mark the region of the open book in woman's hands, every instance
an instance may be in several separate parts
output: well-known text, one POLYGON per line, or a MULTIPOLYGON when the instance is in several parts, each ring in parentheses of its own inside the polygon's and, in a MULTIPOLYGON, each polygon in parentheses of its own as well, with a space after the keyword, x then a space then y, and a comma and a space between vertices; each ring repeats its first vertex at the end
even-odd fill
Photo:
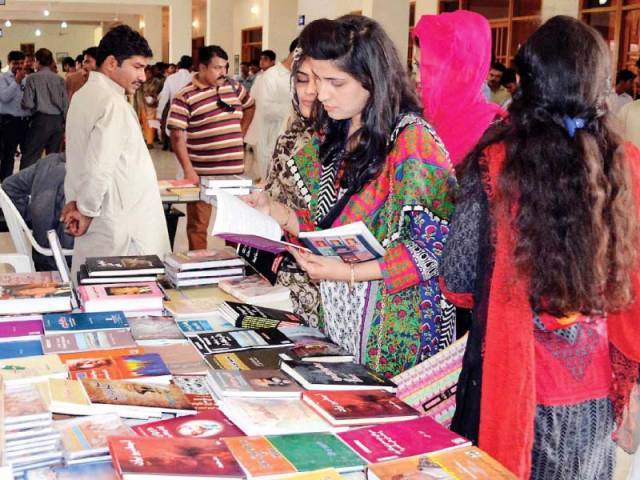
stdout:
MULTIPOLYGON (((281 241, 282 230, 277 222, 271 217, 251 207, 238 198, 220 191, 217 195, 217 209, 215 223, 212 230, 212 235, 229 241, 246 245, 274 253, 281 253, 288 246, 300 249, 304 247, 281 241)), ((348 263, 362 262, 383 257, 385 250, 362 221, 325 230, 299 233, 299 238, 311 252, 317 255, 337 257, 348 263)))

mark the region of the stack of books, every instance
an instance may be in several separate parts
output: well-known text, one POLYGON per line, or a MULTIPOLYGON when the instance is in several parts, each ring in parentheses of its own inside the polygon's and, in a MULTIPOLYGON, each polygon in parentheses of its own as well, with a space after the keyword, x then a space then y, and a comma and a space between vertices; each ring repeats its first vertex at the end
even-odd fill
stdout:
POLYGON ((245 273, 244 262, 231 247, 212 250, 196 250, 185 253, 171 254, 165 258, 166 274, 170 283, 175 287, 210 285, 218 283, 223 280, 243 278, 245 273))
POLYGON ((242 279, 232 280, 223 280, 218 285, 220 289, 244 303, 261 306, 272 307, 277 306, 284 310, 293 310, 290 298, 290 290, 284 286, 278 285, 273 285, 268 281, 258 275, 252 275, 242 279))
POLYGON ((39 272, 37 273, 9 273, 0 275, 0 315, 14 315, 64 311, 71 311, 71 283, 62 282, 57 272, 39 272))
POLYGON ((171 179, 169 180, 162 180, 158 181, 158 186, 160 190, 161 197, 163 202, 190 202, 199 200, 201 187, 185 179, 171 179))
POLYGON ((157 280, 158 276, 164 274, 164 265, 157 255, 149 255, 147 256, 92 257, 87 258, 85 264, 81 265, 78 275, 78 283, 82 285, 93 284, 112 284, 146 282, 152 282, 157 280))
POLYGON ((4 410, 5 454, 7 462, 13 467, 14 476, 29 469, 41 466, 57 464, 61 461, 62 454, 58 446, 60 435, 53 427, 52 415, 46 403, 46 394, 33 384, 24 384, 26 385, 7 386, 4 392, 4 410))
POLYGON ((130 316, 163 315, 163 302, 164 294, 156 282, 145 282, 141 283, 132 283, 96 285, 84 285, 77 288, 84 312, 100 312, 118 310, 125 311, 130 316))
POLYGON ((228 194, 237 196, 251 194, 253 181, 252 179, 244 175, 220 175, 218 176, 205 176, 201 177, 201 186, 200 199, 206 202, 215 204, 216 193, 221 190, 228 194))

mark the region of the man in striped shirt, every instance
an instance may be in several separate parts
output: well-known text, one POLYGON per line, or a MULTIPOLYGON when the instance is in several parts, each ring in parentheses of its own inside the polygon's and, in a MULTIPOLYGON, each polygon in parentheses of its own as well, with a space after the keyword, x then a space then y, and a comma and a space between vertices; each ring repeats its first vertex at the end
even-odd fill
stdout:
MULTIPOLYGON (((198 72, 190 83, 180 90, 172 102, 166 126, 170 130, 172 147, 184 171, 185 178, 199 184, 201 175, 223 175, 244 173, 244 154, 243 137, 253 117, 254 109, 254 100, 240 83, 232 80, 227 76, 228 64, 228 56, 220 46, 206 46, 199 49, 199 63, 198 72)), ((187 204, 187 234, 190 250, 207 249, 207 230, 212 208, 210 204, 200 201, 187 204)))

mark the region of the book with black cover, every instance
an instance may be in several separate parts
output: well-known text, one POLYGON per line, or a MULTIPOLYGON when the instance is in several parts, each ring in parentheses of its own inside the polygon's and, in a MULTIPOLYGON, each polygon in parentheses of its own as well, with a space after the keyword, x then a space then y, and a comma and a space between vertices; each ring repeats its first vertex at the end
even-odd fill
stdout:
POLYGON ((286 351, 286 349, 275 349, 252 349, 235 352, 228 352, 211 355, 208 355, 205 359, 212 369, 217 370, 275 370, 280 369, 281 353, 286 351))
POLYGON ((78 272, 77 277, 78 283, 82 285, 93 284, 118 283, 148 282, 152 282, 157 279, 157 275, 139 275, 121 276, 117 275, 106 277, 93 277, 89 276, 86 265, 82 264, 78 272))
POLYGON ((268 328, 275 328, 284 326, 299 325, 304 323, 303 319, 298 315, 294 313, 282 310, 257 306, 244 303, 226 301, 221 304, 220 308, 220 312, 227 321, 240 328, 253 328, 257 329, 268 328))
POLYGON ((142 275, 154 275, 164 273, 164 264, 157 255, 147 255, 143 256, 125 256, 103 257, 87 257, 86 264, 87 271, 90 277, 106 277, 119 276, 142 275))
POLYGON ((260 330, 249 329, 221 332, 205 332, 188 337, 189 339, 203 355, 226 352, 245 350, 251 348, 276 348, 291 345, 292 341, 276 328, 260 330))
POLYGON ((381 389, 394 392, 397 386, 391 381, 362 365, 353 363, 335 363, 305 362, 283 359, 281 366, 282 371, 288 374, 308 390, 350 390, 381 389))
POLYGON ((278 270, 282 257, 278 255, 268 252, 243 244, 237 244, 237 254, 258 274, 274 285, 276 284, 278 270))

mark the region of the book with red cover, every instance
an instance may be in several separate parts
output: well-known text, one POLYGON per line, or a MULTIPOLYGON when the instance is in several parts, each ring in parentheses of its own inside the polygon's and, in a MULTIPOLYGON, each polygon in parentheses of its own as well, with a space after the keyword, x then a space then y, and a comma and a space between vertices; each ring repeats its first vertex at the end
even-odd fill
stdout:
POLYGON ((113 437, 108 440, 114 466, 120 478, 126 478, 127 474, 150 475, 184 476, 191 479, 240 479, 244 478, 244 473, 224 443, 220 440, 211 439, 177 438, 168 441, 164 438, 136 437, 113 437))
POLYGON ((444 427, 428 416, 424 416, 417 419, 360 428, 337 434, 339 437, 357 453, 370 463, 375 463, 429 453, 433 453, 463 446, 469 446, 471 442, 444 427))
POLYGON ((182 416, 171 419, 156 421, 139 425, 132 427, 135 433, 141 436, 161 438, 174 438, 178 437, 191 438, 220 438, 238 436, 242 436, 245 434, 234 424, 219 410, 202 411, 195 415, 182 416))
POLYGON ((303 400, 332 425, 336 426, 359 425, 367 425, 412 419, 419 416, 419 412, 399 399, 394 394, 384 391, 373 390, 369 391, 303 391, 303 400))
POLYGON ((171 374, 159 354, 153 353, 145 353, 147 354, 127 355, 118 355, 114 356, 106 355, 99 357, 80 358, 65 361, 72 379, 81 379, 90 378, 97 379, 134 380, 152 377, 152 381, 169 381, 171 374))

